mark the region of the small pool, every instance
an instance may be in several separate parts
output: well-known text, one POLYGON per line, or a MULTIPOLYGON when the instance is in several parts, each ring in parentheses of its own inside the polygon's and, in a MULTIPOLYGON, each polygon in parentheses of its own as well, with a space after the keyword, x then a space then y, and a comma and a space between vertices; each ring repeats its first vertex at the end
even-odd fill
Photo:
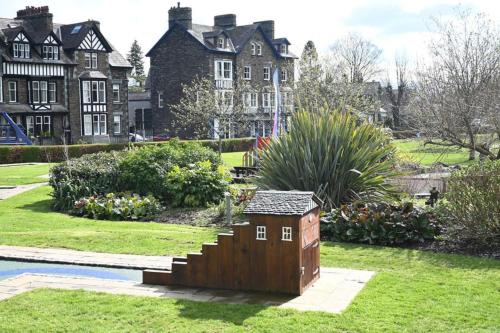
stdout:
POLYGON ((68 276, 74 276, 98 278, 102 279, 123 280, 141 282, 142 284, 142 271, 140 270, 87 266, 63 264, 39 263, 18 261, 0 260, 0 280, 2 280, 25 273, 50 274, 68 276))

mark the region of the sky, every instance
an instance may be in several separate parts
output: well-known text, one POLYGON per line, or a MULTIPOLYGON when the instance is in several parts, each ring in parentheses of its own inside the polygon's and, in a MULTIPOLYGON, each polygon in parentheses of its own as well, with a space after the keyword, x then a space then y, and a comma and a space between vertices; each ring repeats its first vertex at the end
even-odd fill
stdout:
MULTIPOLYGON (((382 57, 383 65, 390 67, 396 54, 404 54, 411 62, 422 58, 425 54, 426 42, 430 36, 428 31, 431 17, 448 17, 458 5, 480 12, 486 12, 495 22, 500 22, 500 1, 492 0, 414 0, 410 1, 372 0, 351 0, 345 1, 329 0, 310 0, 306 1, 282 0, 254 0, 248 1, 226 0, 182 0, 180 5, 192 7, 194 23, 211 25, 215 15, 231 13, 237 15, 237 24, 249 24, 253 22, 271 19, 275 21, 275 37, 287 37, 292 44, 291 51, 300 56, 306 41, 313 40, 320 54, 327 52, 335 40, 350 32, 358 32, 383 50, 382 57)), ((145 54, 168 29, 168 8, 177 5, 177 1, 163 0, 47 0, 43 1, 7 0, 0 0, 0 17, 15 17, 16 11, 27 6, 37 6, 48 5, 56 23, 71 23, 94 19, 101 22, 101 29, 105 37, 123 54, 127 53, 133 40, 137 39, 145 54)))

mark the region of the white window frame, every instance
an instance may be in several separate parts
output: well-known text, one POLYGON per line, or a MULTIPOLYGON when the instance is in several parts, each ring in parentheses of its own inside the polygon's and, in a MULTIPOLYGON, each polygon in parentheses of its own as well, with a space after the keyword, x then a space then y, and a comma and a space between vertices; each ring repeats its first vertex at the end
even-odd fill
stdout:
POLYGON ((265 81, 269 81, 271 76, 271 74, 270 76, 271 70, 269 66, 265 66, 263 69, 263 77, 265 81))
POLYGON ((220 38, 222 37, 218 38, 217 43, 217 47, 222 49, 226 48, 224 46, 224 38, 220 38))
POLYGON ((121 134, 121 115, 113 115, 113 133, 116 134, 121 134))
POLYGON ((250 95, 250 107, 253 108, 257 108, 258 106, 258 94, 255 92, 251 92, 250 95))
POLYGON ((244 66, 244 73, 243 78, 246 80, 251 80, 251 66, 244 66))
POLYGON ((280 47, 280 53, 283 54, 287 54, 287 45, 285 44, 281 44, 280 47))
POLYGON ((91 53, 87 52, 86 51, 84 55, 85 59, 85 68, 91 68, 92 64, 91 57, 91 53))
POLYGON ((99 135, 100 131, 100 127, 99 129, 100 123, 100 115, 96 113, 94 114, 92 114, 92 131, 93 135, 99 135))
POLYGON ((40 81, 40 103, 42 104, 46 104, 48 100, 48 86, 47 81, 40 81))
POLYGON ((24 58, 29 58, 31 57, 30 52, 31 54, 30 49, 30 44, 26 43, 24 45, 24 50, 25 54, 24 58))
POLYGON ((282 82, 286 82, 288 79, 288 73, 287 69, 281 69, 281 80, 282 82))
POLYGON ((269 92, 266 92, 262 93, 262 107, 265 108, 270 108, 271 106, 271 93, 269 92))
POLYGON ((164 107, 164 103, 163 94, 162 92, 158 92, 158 106, 159 108, 163 108, 164 107))
POLYGON ((267 240, 266 227, 267 226, 256 226, 256 240, 267 240))
POLYGON ((40 102, 40 85, 39 81, 32 81, 31 86, 32 103, 35 104, 41 103, 40 102))
POLYGON ((3 79, 1 75, 0 78, 0 102, 3 102, 3 79))
POLYGON ((260 56, 262 55, 262 45, 261 43, 257 43, 257 55, 260 56))
POLYGON ((84 128, 84 135, 87 136, 91 136, 93 132, 93 122, 92 115, 90 114, 86 114, 83 116, 84 128))
POLYGON ((16 103, 18 102, 17 93, 17 82, 15 81, 10 81, 9 80, 8 85, 9 103, 16 103), (14 94, 14 98, 12 98, 12 93, 14 94))
POLYGON ((51 103, 56 103, 57 101, 57 86, 55 82, 49 82, 48 85, 48 102, 51 103))
POLYGON ((215 60, 215 79, 218 80, 232 80, 233 76, 233 65, 231 60, 215 60))
POLYGON ((99 127, 100 131, 99 134, 102 135, 107 135, 107 119, 106 114, 99 114, 99 127))
POLYGON ((98 81, 98 103, 105 104, 106 102, 106 82, 104 81, 98 81))
POLYGON ((84 103, 88 104, 92 103, 92 98, 91 81, 82 81, 82 85, 83 101, 84 103))
POLYGON ((13 46, 13 57, 15 58, 19 58, 19 45, 21 44, 17 43, 14 43, 13 46))
POLYGON ((51 130, 51 116, 45 116, 44 115, 43 120, 42 132, 49 132, 50 134, 51 130), (48 130, 45 131, 45 125, 48 125, 48 130))
POLYGON ((113 103, 120 103, 120 84, 113 84, 113 103))
POLYGON ((29 137, 29 135, 34 136, 35 123, 34 122, 34 116, 26 116, 26 133, 29 137))
POLYGON ((91 55, 91 68, 96 69, 98 68, 98 59, 97 54, 96 52, 92 52, 91 55))
POLYGON ((43 131, 43 116, 35 116, 35 128, 38 127, 39 127, 39 132, 42 133, 43 131))
POLYGON ((98 103, 99 101, 99 85, 98 81, 91 81, 91 99, 92 103, 98 103))
POLYGON ((255 43, 251 43, 251 53, 252 55, 256 55, 256 45, 255 43))
POLYGON ((281 240, 284 241, 292 241, 292 227, 282 227, 282 236, 281 240))

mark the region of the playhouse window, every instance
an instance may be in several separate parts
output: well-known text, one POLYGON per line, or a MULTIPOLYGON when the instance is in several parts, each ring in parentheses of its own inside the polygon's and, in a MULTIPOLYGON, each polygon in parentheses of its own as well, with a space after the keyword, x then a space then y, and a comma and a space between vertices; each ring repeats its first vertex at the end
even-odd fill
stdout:
POLYGON ((259 240, 266 240, 266 227, 264 226, 257 226, 257 234, 256 239, 259 240))
POLYGON ((282 240, 285 241, 292 241, 292 227, 282 227, 282 240))

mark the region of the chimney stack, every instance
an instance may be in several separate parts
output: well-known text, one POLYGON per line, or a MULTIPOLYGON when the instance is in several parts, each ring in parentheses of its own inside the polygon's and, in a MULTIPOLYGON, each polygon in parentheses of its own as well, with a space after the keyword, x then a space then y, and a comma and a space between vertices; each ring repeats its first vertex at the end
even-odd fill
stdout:
POLYGON ((181 25, 187 29, 192 29, 192 9, 189 7, 180 7, 180 2, 178 2, 176 7, 171 7, 168 12, 169 16, 169 30, 176 23, 181 25))
POLYGON ((236 27, 236 15, 234 14, 225 14, 223 15, 218 15, 214 17, 214 27, 220 29, 228 29, 236 27))
POLYGON ((254 24, 260 24, 261 27, 264 32, 265 35, 272 40, 274 39, 274 20, 268 20, 266 21, 262 21, 254 22, 254 24))
POLYGON ((47 6, 38 7, 30 6, 26 6, 25 9, 18 10, 16 19, 24 20, 30 23, 32 27, 35 31, 53 31, 53 15, 49 11, 49 7, 47 6))

